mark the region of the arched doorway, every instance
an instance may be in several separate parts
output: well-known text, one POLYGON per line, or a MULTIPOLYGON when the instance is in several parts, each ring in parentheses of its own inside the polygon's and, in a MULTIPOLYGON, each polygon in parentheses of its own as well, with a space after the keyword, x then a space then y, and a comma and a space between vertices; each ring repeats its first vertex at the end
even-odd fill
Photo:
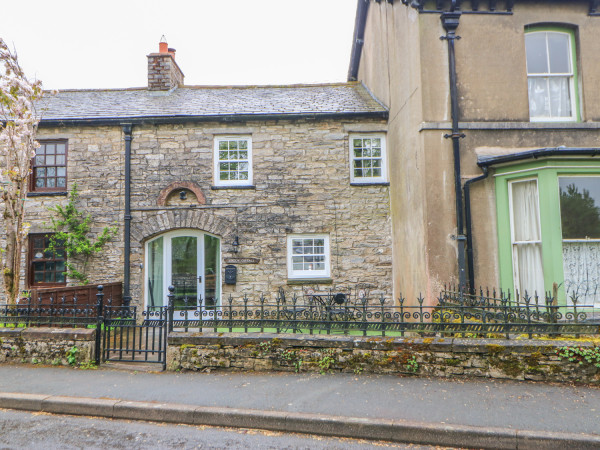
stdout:
POLYGON ((204 315, 212 315, 220 303, 220 239, 210 234, 194 230, 176 230, 153 238, 146 243, 145 272, 145 307, 152 307, 167 306, 168 302, 167 298, 169 285, 173 285, 175 289, 175 295, 174 304, 176 312, 176 318, 184 318, 188 311, 187 318, 191 319, 195 317, 195 311, 201 310, 204 315))

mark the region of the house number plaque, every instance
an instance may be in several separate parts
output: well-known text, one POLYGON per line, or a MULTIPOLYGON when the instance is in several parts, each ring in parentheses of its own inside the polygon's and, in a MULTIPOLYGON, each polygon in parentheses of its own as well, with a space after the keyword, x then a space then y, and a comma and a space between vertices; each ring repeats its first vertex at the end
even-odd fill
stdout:
POLYGON ((260 260, 259 258, 250 258, 234 257, 230 257, 228 258, 224 258, 225 263, 228 264, 258 264, 260 260))

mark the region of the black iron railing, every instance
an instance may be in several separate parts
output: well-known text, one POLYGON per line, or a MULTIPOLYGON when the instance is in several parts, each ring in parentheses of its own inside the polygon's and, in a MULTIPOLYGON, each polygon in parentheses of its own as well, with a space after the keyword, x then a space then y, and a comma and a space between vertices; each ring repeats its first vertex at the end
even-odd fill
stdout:
POLYGON ((396 302, 382 295, 374 296, 364 289, 333 290, 319 293, 287 294, 281 289, 275 296, 252 298, 246 295, 236 299, 231 296, 216 306, 208 308, 198 307, 196 299, 175 307, 175 293, 172 287, 165 303, 168 307, 149 308, 139 315, 135 307, 113 306, 110 298, 105 299, 100 285, 95 304, 68 304, 60 299, 51 299, 48 306, 30 298, 26 304, 0 306, 0 327, 41 326, 68 327, 132 327, 143 323, 148 327, 165 325, 169 331, 260 332, 322 334, 340 334, 370 336, 443 336, 512 338, 524 335, 600 335, 600 310, 591 305, 579 304, 576 297, 571 298, 568 305, 560 305, 552 295, 513 296, 509 292, 480 290, 476 295, 470 295, 467 291, 445 286, 435 301, 429 303, 421 296, 409 303, 402 295, 396 302))

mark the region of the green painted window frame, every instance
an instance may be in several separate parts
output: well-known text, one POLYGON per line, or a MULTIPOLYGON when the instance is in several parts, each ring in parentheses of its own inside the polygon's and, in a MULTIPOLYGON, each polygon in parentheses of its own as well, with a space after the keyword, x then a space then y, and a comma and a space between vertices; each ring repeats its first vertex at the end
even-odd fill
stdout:
MULTIPOLYGON (((556 32, 568 34, 570 36, 571 50, 571 58, 573 74, 573 92, 575 108, 575 114, 571 119, 567 118, 558 118, 554 120, 541 118, 539 119, 530 117, 530 121, 543 123, 546 122, 581 122, 582 120, 580 98, 577 51, 575 30, 573 28, 556 26, 525 26, 525 35, 530 33, 541 32, 556 32)), ((527 70, 527 78, 529 78, 529 74, 527 70)))
POLYGON ((542 266, 544 274, 544 287, 547 292, 552 292, 554 282, 559 283, 558 298, 559 305, 566 305, 565 291, 561 283, 564 279, 562 251, 562 237, 560 207, 560 198, 558 180, 560 176, 576 176, 581 175, 600 176, 600 161, 593 159, 562 160, 552 159, 533 161, 496 168, 494 176, 495 182, 498 235, 498 254, 500 285, 503 290, 514 292, 513 268, 509 194, 509 184, 513 181, 537 178, 538 186, 539 211, 541 222, 542 256, 542 266))

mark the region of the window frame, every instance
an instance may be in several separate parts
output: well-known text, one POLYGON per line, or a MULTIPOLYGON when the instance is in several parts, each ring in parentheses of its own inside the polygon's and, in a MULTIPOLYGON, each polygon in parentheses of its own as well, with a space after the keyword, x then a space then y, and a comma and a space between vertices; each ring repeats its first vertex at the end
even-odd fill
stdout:
POLYGON ((386 133, 351 133, 349 136, 349 143, 348 147, 349 151, 349 159, 350 181, 353 184, 361 184, 384 183, 388 182, 387 165, 386 133), (381 141, 381 153, 380 157, 381 163, 381 176, 377 177, 356 177, 354 173, 354 161, 357 159, 354 154, 353 139, 373 139, 378 137, 381 141))
POLYGON ((559 178, 564 177, 587 176, 600 176, 600 162, 589 159, 568 160, 564 159, 550 158, 546 159, 509 165, 495 168, 495 179, 499 272, 501 288, 513 291, 515 284, 513 273, 512 250, 512 208, 510 197, 510 183, 536 178, 538 185, 538 198, 541 233, 542 263, 542 269, 544 276, 544 288, 546 292, 552 292, 554 282, 559 283, 558 298, 559 304, 563 305, 568 304, 564 287, 563 246, 559 183, 559 178))
POLYGON ((320 279, 329 278, 331 273, 330 238, 328 234, 320 234, 304 233, 302 234, 292 234, 287 236, 287 265, 288 279, 320 279), (292 260, 293 253, 292 250, 293 246, 292 243, 294 239, 324 239, 324 260, 325 269, 319 271, 315 270, 310 271, 304 270, 294 270, 292 260))
MULTIPOLYGON (((42 238, 44 239, 49 238, 55 233, 33 233, 28 235, 27 258, 28 275, 27 280, 29 287, 44 287, 67 286, 67 278, 65 274, 63 282, 35 282, 35 278, 34 263, 39 262, 46 262, 67 261, 66 255, 61 259, 55 257, 53 258, 40 258, 34 259, 34 240, 37 238, 42 238)), ((67 272, 66 266, 64 272, 67 272)))
MULTIPOLYGON (((530 78, 569 77, 569 90, 571 105, 571 116, 552 117, 544 116, 539 116, 533 117, 531 114, 531 105, 528 86, 528 101, 530 122, 581 122, 581 116, 579 92, 578 70, 575 32, 572 28, 551 26, 537 26, 533 27, 526 27, 524 35, 524 43, 526 62, 527 84, 530 78), (530 73, 527 64, 527 55, 525 39, 527 35, 535 34, 537 33, 554 33, 567 35, 569 39, 569 60, 571 67, 570 73, 551 74, 550 72, 546 73, 530 73)), ((546 45, 548 41, 546 36, 546 45)))
MULTIPOLYGON (((35 155, 31 160, 31 173, 29 179, 29 192, 36 193, 42 193, 46 192, 50 193, 59 192, 68 192, 68 140, 64 139, 51 139, 47 140, 39 140, 40 145, 44 146, 48 144, 65 144, 65 161, 64 165, 54 165, 50 167, 65 167, 65 186, 57 187, 36 187, 36 167, 48 167, 47 165, 41 166, 36 166, 35 159, 35 155)), ((58 178, 58 174, 57 176, 53 178, 58 178)))
POLYGON ((252 143, 252 139, 250 135, 223 135, 221 136, 215 136, 213 150, 213 181, 215 186, 224 187, 253 186, 253 166, 252 143), (220 171, 219 146, 220 142, 227 141, 241 141, 243 140, 247 141, 248 161, 247 159, 248 167, 248 180, 220 180, 220 171))

